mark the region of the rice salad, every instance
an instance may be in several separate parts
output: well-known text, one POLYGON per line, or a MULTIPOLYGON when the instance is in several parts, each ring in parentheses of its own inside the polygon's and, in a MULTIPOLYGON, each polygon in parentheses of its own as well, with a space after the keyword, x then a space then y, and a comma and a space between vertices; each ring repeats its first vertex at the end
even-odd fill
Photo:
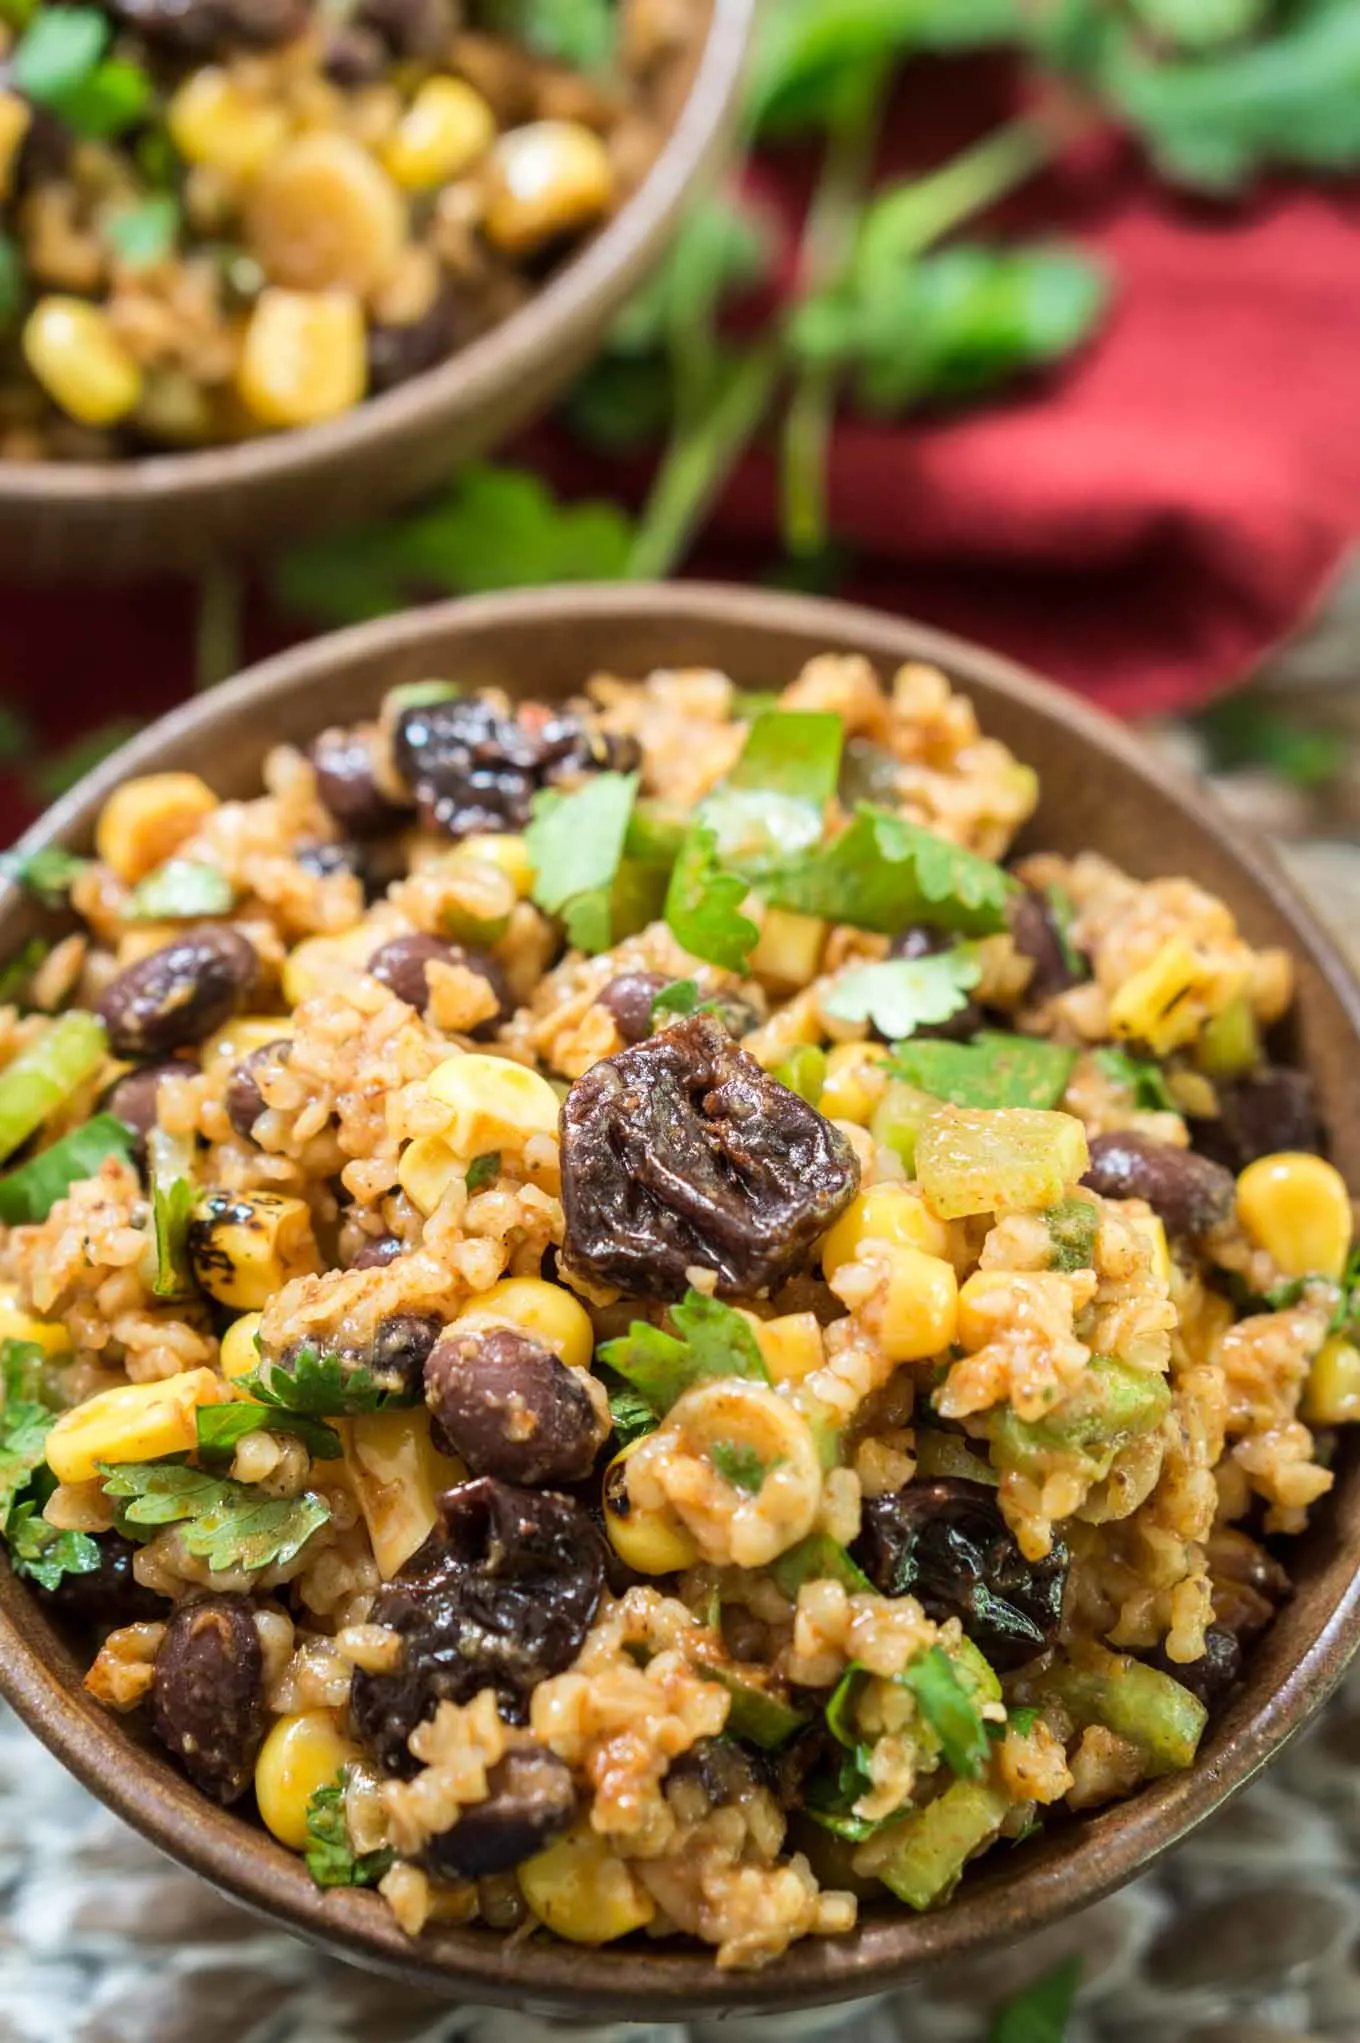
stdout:
POLYGON ((766 1966, 800 1937, 848 1933, 865 1906, 942 1907, 972 1862, 1187 1767, 1289 1589, 1289 1544, 1331 1487, 1337 1429, 1360 1414, 1351 1197, 1323 1150, 1309 1078, 1277 1055, 1294 988, 1290 957, 1248 944, 1227 907, 1184 876, 1135 880, 1099 855, 1011 854, 1039 787, 936 668, 825 654, 771 695, 705 670, 595 676, 565 705, 433 681, 391 690, 371 719, 268 754, 254 799, 224 799, 188 771, 125 780, 101 811, 90 858, 50 849, 10 863, 53 907, 52 933, 9 962, 0 1010, 0 1521, 11 1567, 85 1645, 90 1693, 144 1728, 212 1803, 250 1812, 326 1886, 374 1886, 406 1932, 466 1922, 600 1945, 628 1937, 701 1939, 727 1968, 766 1966))

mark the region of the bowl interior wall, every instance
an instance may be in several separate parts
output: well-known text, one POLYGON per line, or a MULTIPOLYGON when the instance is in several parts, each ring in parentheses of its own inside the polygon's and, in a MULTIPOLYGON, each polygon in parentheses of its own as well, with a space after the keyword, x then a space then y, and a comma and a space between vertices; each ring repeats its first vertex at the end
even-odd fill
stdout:
MULTIPOLYGON (((983 727, 1039 769, 1044 797, 1028 841, 1067 853, 1095 847, 1139 877, 1182 873, 1230 902, 1251 942, 1290 947, 1299 964, 1298 1050, 1316 1077, 1338 1165, 1360 1184, 1360 1115, 1353 1082, 1360 1015, 1355 988, 1278 870, 1211 809, 1205 797, 1108 722, 994 657, 917 627, 857 610, 744 591, 684 589, 548 591, 420 612, 303 648, 180 710, 107 763, 62 802, 26 840, 86 846, 102 799, 121 779, 154 766, 196 769, 227 795, 253 792, 267 748, 370 713, 388 686, 436 677, 550 698, 572 692, 593 672, 638 675, 658 666, 717 666, 748 688, 779 687, 811 656, 829 648, 866 653, 886 676, 905 658, 937 659, 976 701, 983 727)), ((370 1896, 316 1894, 300 1863, 243 1820, 218 1817, 154 1750, 136 1770, 120 1764, 129 1730, 82 1695, 79 1662, 26 1590, 0 1578, 0 1684, 32 1724, 121 1813, 246 1903, 358 1960, 478 1999, 638 2018, 737 2007, 773 2009, 852 1997, 1037 1926, 1117 1885, 1250 1777, 1339 1679, 1356 1630, 1360 1539, 1360 1459, 1349 1449, 1340 1456, 1337 1490, 1294 1551, 1298 1591, 1253 1657, 1246 1686, 1207 1738, 1197 1769, 987 1864, 944 1913, 916 1918, 875 1908, 852 1938, 801 1943, 764 1975, 720 1974, 705 1955, 631 1946, 591 1952, 537 1941, 507 1953, 499 1936, 476 1930, 440 1932, 409 1945, 370 1896)), ((0 958, 43 918, 12 893, 0 903, 0 958)))

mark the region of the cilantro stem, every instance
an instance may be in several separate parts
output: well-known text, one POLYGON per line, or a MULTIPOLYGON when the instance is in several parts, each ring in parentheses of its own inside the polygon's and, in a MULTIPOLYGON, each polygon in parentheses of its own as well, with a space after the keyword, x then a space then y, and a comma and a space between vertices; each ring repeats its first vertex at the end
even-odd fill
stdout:
POLYGON ((782 371, 782 345, 776 339, 737 359, 718 380, 706 409, 673 437, 656 478, 629 555, 626 573, 631 580, 665 579, 682 558, 748 443, 758 430, 772 402, 782 371))
POLYGON ((1028 116, 1005 125, 940 168, 903 186, 871 208, 865 221, 856 256, 856 268, 861 271, 909 262, 976 214, 990 208, 1045 165, 1055 153, 1059 140, 1050 125, 1028 116))
POLYGON ((199 582, 195 640, 195 686, 198 691, 209 689, 238 672, 242 664, 242 625, 245 583, 239 571, 218 560, 206 568, 199 582))

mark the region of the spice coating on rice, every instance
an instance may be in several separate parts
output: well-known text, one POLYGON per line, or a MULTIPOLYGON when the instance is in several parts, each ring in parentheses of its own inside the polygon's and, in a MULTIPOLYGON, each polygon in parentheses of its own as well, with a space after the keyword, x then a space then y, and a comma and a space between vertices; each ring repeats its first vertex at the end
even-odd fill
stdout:
POLYGON ((767 1965, 799 1937, 850 1931, 863 1904, 942 1906, 977 1856, 1187 1766, 1289 1588, 1288 1544, 1330 1488, 1336 1429, 1360 1415, 1351 1199, 1323 1149, 1307 1078, 1270 1055, 1293 991, 1289 957, 1251 948, 1224 905, 1184 878, 1131 879, 1097 854, 1006 856, 1039 790, 937 671, 824 655, 775 696, 753 698, 711 671, 595 678, 566 706, 424 684, 392 691, 371 721, 268 756, 258 797, 223 801, 191 774, 129 781, 105 805, 91 860, 41 854, 20 877, 71 902, 82 931, 14 963, 0 1014, 0 1522, 13 1568, 90 1640, 89 1690, 112 1710, 139 1711, 206 1797, 257 1812, 321 1883, 377 1886, 405 1930, 469 1921, 600 1945, 635 1934, 701 1939, 727 1968, 767 1965))

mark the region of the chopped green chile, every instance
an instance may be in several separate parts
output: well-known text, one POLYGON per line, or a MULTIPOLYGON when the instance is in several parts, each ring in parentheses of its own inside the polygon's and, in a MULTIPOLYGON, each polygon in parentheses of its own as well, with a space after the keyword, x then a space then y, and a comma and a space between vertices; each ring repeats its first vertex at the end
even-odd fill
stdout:
POLYGON ((703 1678, 716 1682, 726 1690, 731 1700, 725 1729, 728 1735, 741 1739, 764 1750, 777 1750, 786 1744, 810 1722, 809 1716, 735 1669, 707 1666, 700 1669, 703 1678))
POLYGON ((956 1478, 995 1487, 1000 1482, 997 1472, 966 1436, 933 1426, 917 1424, 915 1438, 917 1476, 926 1479, 956 1478))
POLYGON ((1261 1061, 1262 1045, 1255 1015, 1247 999, 1240 996, 1205 1024, 1197 1039, 1195 1055, 1200 1069, 1214 1080, 1232 1080, 1246 1075, 1261 1061))
POLYGON ((997 1835, 1012 1806, 1007 1796, 984 1780, 957 1779, 942 1794, 901 1822, 882 1831, 874 1842, 871 1866, 865 1867, 902 1901, 919 1912, 946 1898, 958 1882, 969 1859, 997 1835))
POLYGON ((916 1173, 928 1203, 939 1218, 949 1220, 997 1212, 1044 1209, 1055 1205, 1078 1183, 1088 1167, 1089 1153, 1083 1125, 1067 1114, 1033 1109, 977 1110, 944 1107, 924 1126, 916 1148, 916 1173))
POLYGON ((822 808, 836 793, 844 735, 843 718, 829 712, 765 709, 752 720, 743 750, 726 780, 727 787, 775 792, 822 808))
POLYGON ((1044 1216, 1051 1242, 1052 1268, 1064 1272, 1093 1267, 1099 1226, 1098 1211, 1092 1199, 1073 1194, 1047 1211, 1044 1216))
POLYGON ((1202 1701, 1168 1674, 1123 1655, 1104 1654, 1092 1665, 1057 1666, 1043 1675, 1043 1689, 1061 1701, 1081 1724, 1100 1724, 1137 1746, 1144 1755, 1148 1777, 1154 1778, 1191 1767, 1209 1715, 1202 1701))
POLYGON ((770 1571, 779 1587, 790 1600, 796 1600, 798 1590, 806 1583, 826 1579, 837 1581, 851 1593, 873 1593, 873 1585, 844 1547, 825 1535, 813 1533, 778 1557, 771 1565, 770 1571))
POLYGON ((891 1066, 894 1076, 936 1098, 958 1107, 999 1109, 1010 1108, 1054 1109, 1063 1098, 1077 1055, 1076 1051, 1036 1038, 984 1030, 968 1043, 928 1040, 897 1045, 891 1066))
POLYGON ((0 1073, 0 1159, 11 1155, 95 1073, 106 1052, 107 1040, 103 1022, 84 1010, 74 1010, 57 1018, 0 1073))
POLYGON ((930 1094, 900 1080, 890 1080, 875 1107, 869 1123, 874 1142, 895 1151, 909 1175, 914 1172, 919 1135, 926 1123, 939 1109, 939 1100, 930 1094))

